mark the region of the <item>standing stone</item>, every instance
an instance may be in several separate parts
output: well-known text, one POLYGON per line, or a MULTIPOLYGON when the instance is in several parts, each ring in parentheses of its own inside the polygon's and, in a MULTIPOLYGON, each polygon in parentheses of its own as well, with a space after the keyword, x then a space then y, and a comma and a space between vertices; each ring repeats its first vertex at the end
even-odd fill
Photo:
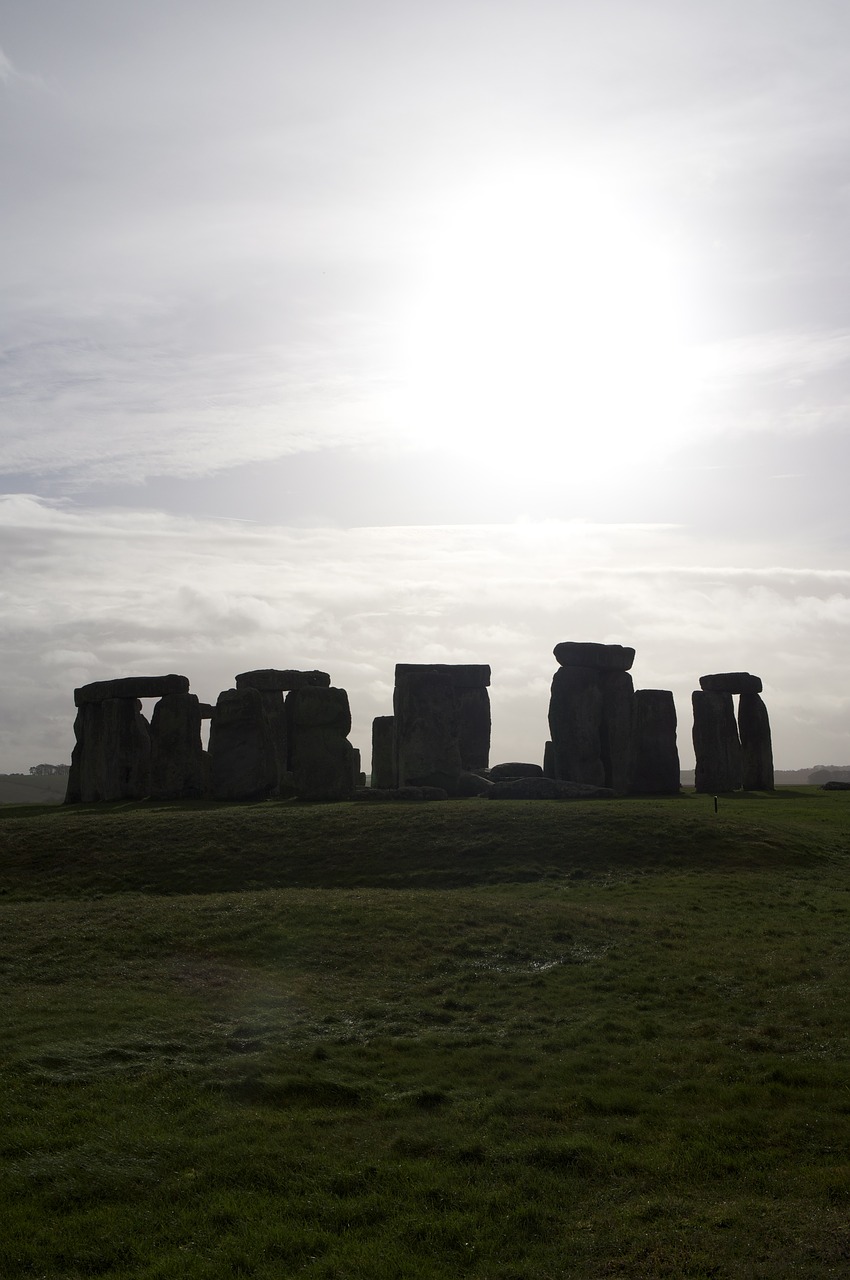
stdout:
POLYGON ((549 722, 554 751, 556 778, 604 787, 606 778, 602 755, 601 730, 603 699, 597 669, 588 667, 561 666, 553 676, 549 711, 549 722))
POLYGON ((489 758, 489 699, 490 667, 482 664, 397 664, 395 674, 394 706, 395 720, 395 770, 397 785, 433 786, 445 789, 449 795, 456 794, 461 773, 465 768, 486 767, 474 762, 489 758))
POLYGON ((600 672, 600 684, 602 696, 602 715, 600 731, 601 756, 606 786, 612 789, 616 795, 624 795, 628 791, 631 767, 631 751, 634 690, 632 678, 627 670, 613 670, 600 672))
POLYGON ((355 766, 354 749, 346 737, 352 728, 348 696, 345 690, 331 687, 304 686, 289 692, 286 701, 287 713, 290 729, 290 747, 296 795, 301 799, 337 801, 350 799, 355 789, 355 766))
POLYGON ((738 709, 738 724, 742 756, 743 787, 747 790, 774 790, 774 770, 771 733, 767 709, 759 693, 752 691, 741 691, 738 709))
POLYGON ((731 692, 693 691, 692 698, 694 719, 693 740, 696 759, 695 791, 705 793, 718 793, 739 790, 742 785, 742 760, 731 692))
POLYGON ((680 765, 677 744, 677 718, 672 692, 667 690, 643 689, 634 692, 634 708, 630 791, 634 794, 677 794, 680 789, 680 765))
POLYGON ((551 740, 546 740, 544 748, 543 775, 552 779, 556 779, 556 767, 555 760, 554 745, 551 740))
POLYGON ((219 695, 211 724, 209 746, 212 798, 231 801, 267 798, 275 789, 278 781, 277 763, 272 733, 264 712, 261 693, 252 688, 226 690, 219 695))
POLYGON ((76 744, 72 754, 72 761, 66 798, 66 803, 110 801, 125 799, 144 799, 150 792, 150 741, 148 724, 141 712, 141 705, 137 698, 122 698, 82 702, 75 723, 76 744))
POLYGON ((260 696, 264 715, 268 724, 273 743, 279 787, 283 781, 290 767, 288 736, 288 724, 283 693, 279 690, 262 690, 260 696))
POLYGON ((383 716, 374 718, 372 724, 372 747, 371 786, 382 789, 390 789, 396 785, 394 765, 394 716, 383 716))
POLYGON ((487 768, 489 764, 491 729, 491 714, 489 694, 486 687, 456 687, 455 692, 458 713, 459 743, 463 771, 473 771, 487 768))
POLYGON ((189 693, 174 693, 163 696, 155 705, 150 726, 151 750, 151 777, 150 794, 152 799, 167 800, 200 798, 206 794, 207 779, 206 759, 201 740, 201 706, 196 695, 189 693))

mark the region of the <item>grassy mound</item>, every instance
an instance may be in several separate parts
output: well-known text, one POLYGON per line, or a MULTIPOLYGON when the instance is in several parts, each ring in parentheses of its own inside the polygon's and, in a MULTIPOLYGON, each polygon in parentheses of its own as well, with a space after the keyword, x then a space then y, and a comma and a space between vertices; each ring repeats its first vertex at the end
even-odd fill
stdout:
POLYGON ((717 815, 708 797, 588 803, 463 801, 419 806, 127 806, 0 810, 0 962, 5 977, 0 1275, 60 1278, 380 1277, 773 1277, 841 1275, 850 1260, 850 1097, 847 1093, 850 795, 802 789, 774 796, 721 799, 717 815))

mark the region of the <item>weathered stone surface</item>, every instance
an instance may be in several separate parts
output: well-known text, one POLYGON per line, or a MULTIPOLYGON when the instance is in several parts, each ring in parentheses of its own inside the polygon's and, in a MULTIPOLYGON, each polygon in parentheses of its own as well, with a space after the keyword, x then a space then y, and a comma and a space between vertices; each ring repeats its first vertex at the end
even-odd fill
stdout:
POLYGON ((606 779, 602 756, 601 729, 603 702, 598 670, 594 668, 562 665, 553 676, 549 712, 549 722, 555 757, 556 778, 597 786, 605 786, 606 779))
POLYGON ((544 747, 544 754, 543 771, 545 777, 556 778, 556 768, 554 746, 551 740, 546 740, 544 747))
POLYGON ((672 692, 667 690, 643 689, 634 692, 632 759, 629 791, 634 794, 677 794, 680 789, 680 764, 677 743, 677 718, 672 692))
POLYGON ((199 705, 200 716, 202 720, 211 720, 214 713, 214 706, 208 703, 200 702, 199 705))
POLYGON ((290 750, 296 793, 300 799, 315 801, 337 801, 351 798, 355 789, 355 768, 354 749, 346 737, 352 727, 348 696, 345 690, 331 687, 305 686, 291 691, 287 694, 286 706, 290 737, 290 750))
POLYGON ((456 688, 483 688, 490 685, 491 677, 491 667, 485 664, 397 664, 395 668, 396 683, 408 677, 419 678, 425 671, 429 671, 448 680, 456 688))
POLYGON ((588 642, 560 642, 553 650, 556 661, 562 666, 593 668, 597 670, 627 671, 631 668, 635 657, 635 649, 628 647, 588 642))
POLYGON ((244 800, 265 798, 272 794, 279 782, 274 740, 264 711, 261 692, 250 688, 223 691, 218 698, 211 724, 209 749, 211 791, 214 798, 221 800, 244 800))
POLYGON ((541 777, 544 772, 540 765, 527 762, 506 762, 492 766, 489 772, 490 781, 494 782, 524 777, 541 777))
POLYGON ((634 688, 631 675, 627 671, 611 670, 600 672, 600 684, 602 696, 602 714, 600 728, 600 743, 605 785, 619 795, 625 794, 628 789, 631 767, 631 748, 634 688))
POLYGON ((738 710, 738 726, 742 759, 742 783, 745 790, 774 790, 774 771, 771 734, 767 709, 758 692, 743 691, 740 696, 738 710))
POLYGON ((359 789, 354 793, 353 799, 363 802, 410 802, 444 800, 448 799, 448 794, 444 789, 428 786, 405 786, 390 789, 370 787, 359 789))
POLYGON ((742 785, 742 766, 741 753, 731 693, 700 690, 692 693, 694 719, 693 742, 696 759, 695 778, 695 791, 703 793, 717 793, 738 790, 742 785))
POLYGON ((201 741, 201 712, 198 697, 190 693, 167 694, 157 702, 154 708, 150 726, 151 760, 150 794, 152 799, 163 800, 198 798, 205 794, 207 782, 205 756, 201 741))
POLYGON ((189 680, 185 676, 171 674, 163 676, 128 677, 105 681, 93 682, 74 690, 75 706, 79 707, 88 703, 97 703, 110 699, 127 698, 125 699, 157 698, 173 693, 187 693, 189 689, 189 680))
POLYGON ((121 698, 84 702, 80 707, 74 725, 76 742, 73 752, 66 802, 91 802, 146 798, 150 788, 150 742, 149 729, 137 698, 121 698))
POLYGON ((371 786, 382 789, 391 788, 396 784, 394 758, 394 716, 383 716, 374 718, 372 724, 372 747, 371 786))
POLYGON ((317 670, 307 671, 268 669, 260 669, 236 675, 235 681, 237 689, 254 688, 261 692, 284 692, 306 687, 330 687, 330 674, 317 670))
POLYGON ((762 692, 762 679, 747 672, 730 672, 705 675, 699 678, 700 688, 705 691, 722 693, 739 694, 746 692, 758 694, 762 692))
POLYGON ((395 740, 395 776, 399 785, 436 786, 454 795, 462 768, 459 715, 455 688, 445 666, 400 664, 396 668, 396 682, 394 694, 395 740))
POLYGON ((568 781, 551 779, 544 776, 521 778, 494 783, 486 793, 486 798, 493 800, 546 800, 605 799, 614 797, 613 789, 568 781))
POLYGON ((476 773, 470 772, 462 772, 459 776, 456 793, 457 797, 472 797, 484 794, 489 790, 492 784, 489 780, 476 773))
POLYGON ((469 771, 487 768, 489 763, 491 728, 491 715, 489 694, 486 686, 455 685, 455 694, 458 718, 459 746, 462 768, 469 771))
POLYGON ((846 782, 838 780, 830 780, 823 783, 821 789, 829 791, 839 791, 850 790, 850 782, 846 782))
POLYGON ((279 690, 259 690, 263 712, 269 728, 273 745, 278 782, 278 793, 280 796, 280 785, 290 766, 288 719, 285 707, 283 693, 279 690))

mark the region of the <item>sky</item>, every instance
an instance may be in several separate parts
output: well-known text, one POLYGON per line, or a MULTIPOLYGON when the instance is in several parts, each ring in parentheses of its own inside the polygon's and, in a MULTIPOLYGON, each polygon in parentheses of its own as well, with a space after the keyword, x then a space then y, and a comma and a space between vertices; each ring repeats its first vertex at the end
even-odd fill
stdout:
POLYGON ((350 694, 354 742, 368 766, 372 717, 391 713, 396 662, 490 663, 494 761, 542 759, 555 643, 586 640, 634 646, 634 686, 674 690, 682 767, 693 765, 690 695, 702 673, 747 669, 763 677, 778 768, 850 762, 850 430, 850 9, 843 0, 429 0, 241 0, 146 0, 5 0, 0 30, 0 772, 71 758, 74 686, 114 676, 181 672, 206 702, 254 667, 323 669, 350 694))

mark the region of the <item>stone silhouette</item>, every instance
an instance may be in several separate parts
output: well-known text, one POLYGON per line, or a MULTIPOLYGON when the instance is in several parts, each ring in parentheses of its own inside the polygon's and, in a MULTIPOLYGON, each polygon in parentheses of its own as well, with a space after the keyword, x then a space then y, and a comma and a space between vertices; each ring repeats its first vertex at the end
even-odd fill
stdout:
POLYGON ((634 659, 634 650, 617 645, 563 642, 555 646, 554 654, 561 665, 552 679, 549 720, 556 779, 609 788, 617 794, 623 794, 628 790, 630 772, 633 683, 628 671, 634 659))
POLYGON ((347 693, 343 689, 305 685, 290 691, 286 701, 290 738, 291 761, 296 793, 303 800, 349 800, 354 793, 359 765, 347 736, 351 728, 351 717, 347 693))
POLYGON ((219 695, 211 722, 209 747, 211 795, 214 799, 234 801, 268 798, 278 786, 277 756, 272 731, 264 711, 262 696, 258 690, 247 687, 224 691, 219 695))
POLYGON ((677 743, 677 718, 672 692, 667 690, 641 689, 634 692, 631 762, 630 794, 677 794, 680 789, 680 764, 677 743))
POLYGON ((694 715, 694 745, 696 758, 695 789, 702 792, 715 792, 739 789, 771 790, 775 787, 771 734, 767 710, 761 697, 762 679, 748 672, 726 672, 700 676, 700 691, 693 693, 694 715), (737 726, 735 722, 733 695, 739 695, 737 726))
POLYGON ((759 693, 754 691, 742 691, 739 698, 738 713, 738 724, 742 755, 743 787, 748 790, 774 790, 774 770, 771 733, 767 709, 759 693))
POLYGON ((396 783, 394 760, 394 716, 383 716, 374 718, 372 724, 372 750, 371 783, 372 787, 382 789, 392 788, 396 783))
POLYGON ((109 801, 144 798, 149 794, 151 747, 148 723, 142 714, 138 697, 118 697, 80 701, 74 728, 76 742, 72 756, 65 803, 109 801))
POLYGON ((485 665, 397 664, 395 671, 394 709, 395 727, 395 777, 397 785, 432 786, 444 789, 449 795, 456 795, 461 772, 485 767, 489 756, 490 720, 488 687, 490 682, 490 667, 485 665))
POLYGON ((201 741, 201 705, 196 695, 189 693, 171 693, 162 697, 155 705, 150 724, 151 757, 150 772, 150 795, 152 799, 170 800, 205 797, 209 790, 207 759, 201 741))
POLYGON ((74 690, 74 701, 78 711, 74 727, 75 739, 65 803, 108 801, 123 799, 142 799, 149 795, 151 778, 151 747, 150 728, 141 711, 140 698, 188 694, 189 682, 185 676, 171 674, 164 676, 129 677, 91 683, 74 690))
POLYGON ((695 775, 695 788, 696 792, 713 793, 733 791, 742 787, 742 767, 741 750, 731 693, 701 689, 692 693, 693 715, 693 742, 696 760, 695 775))

